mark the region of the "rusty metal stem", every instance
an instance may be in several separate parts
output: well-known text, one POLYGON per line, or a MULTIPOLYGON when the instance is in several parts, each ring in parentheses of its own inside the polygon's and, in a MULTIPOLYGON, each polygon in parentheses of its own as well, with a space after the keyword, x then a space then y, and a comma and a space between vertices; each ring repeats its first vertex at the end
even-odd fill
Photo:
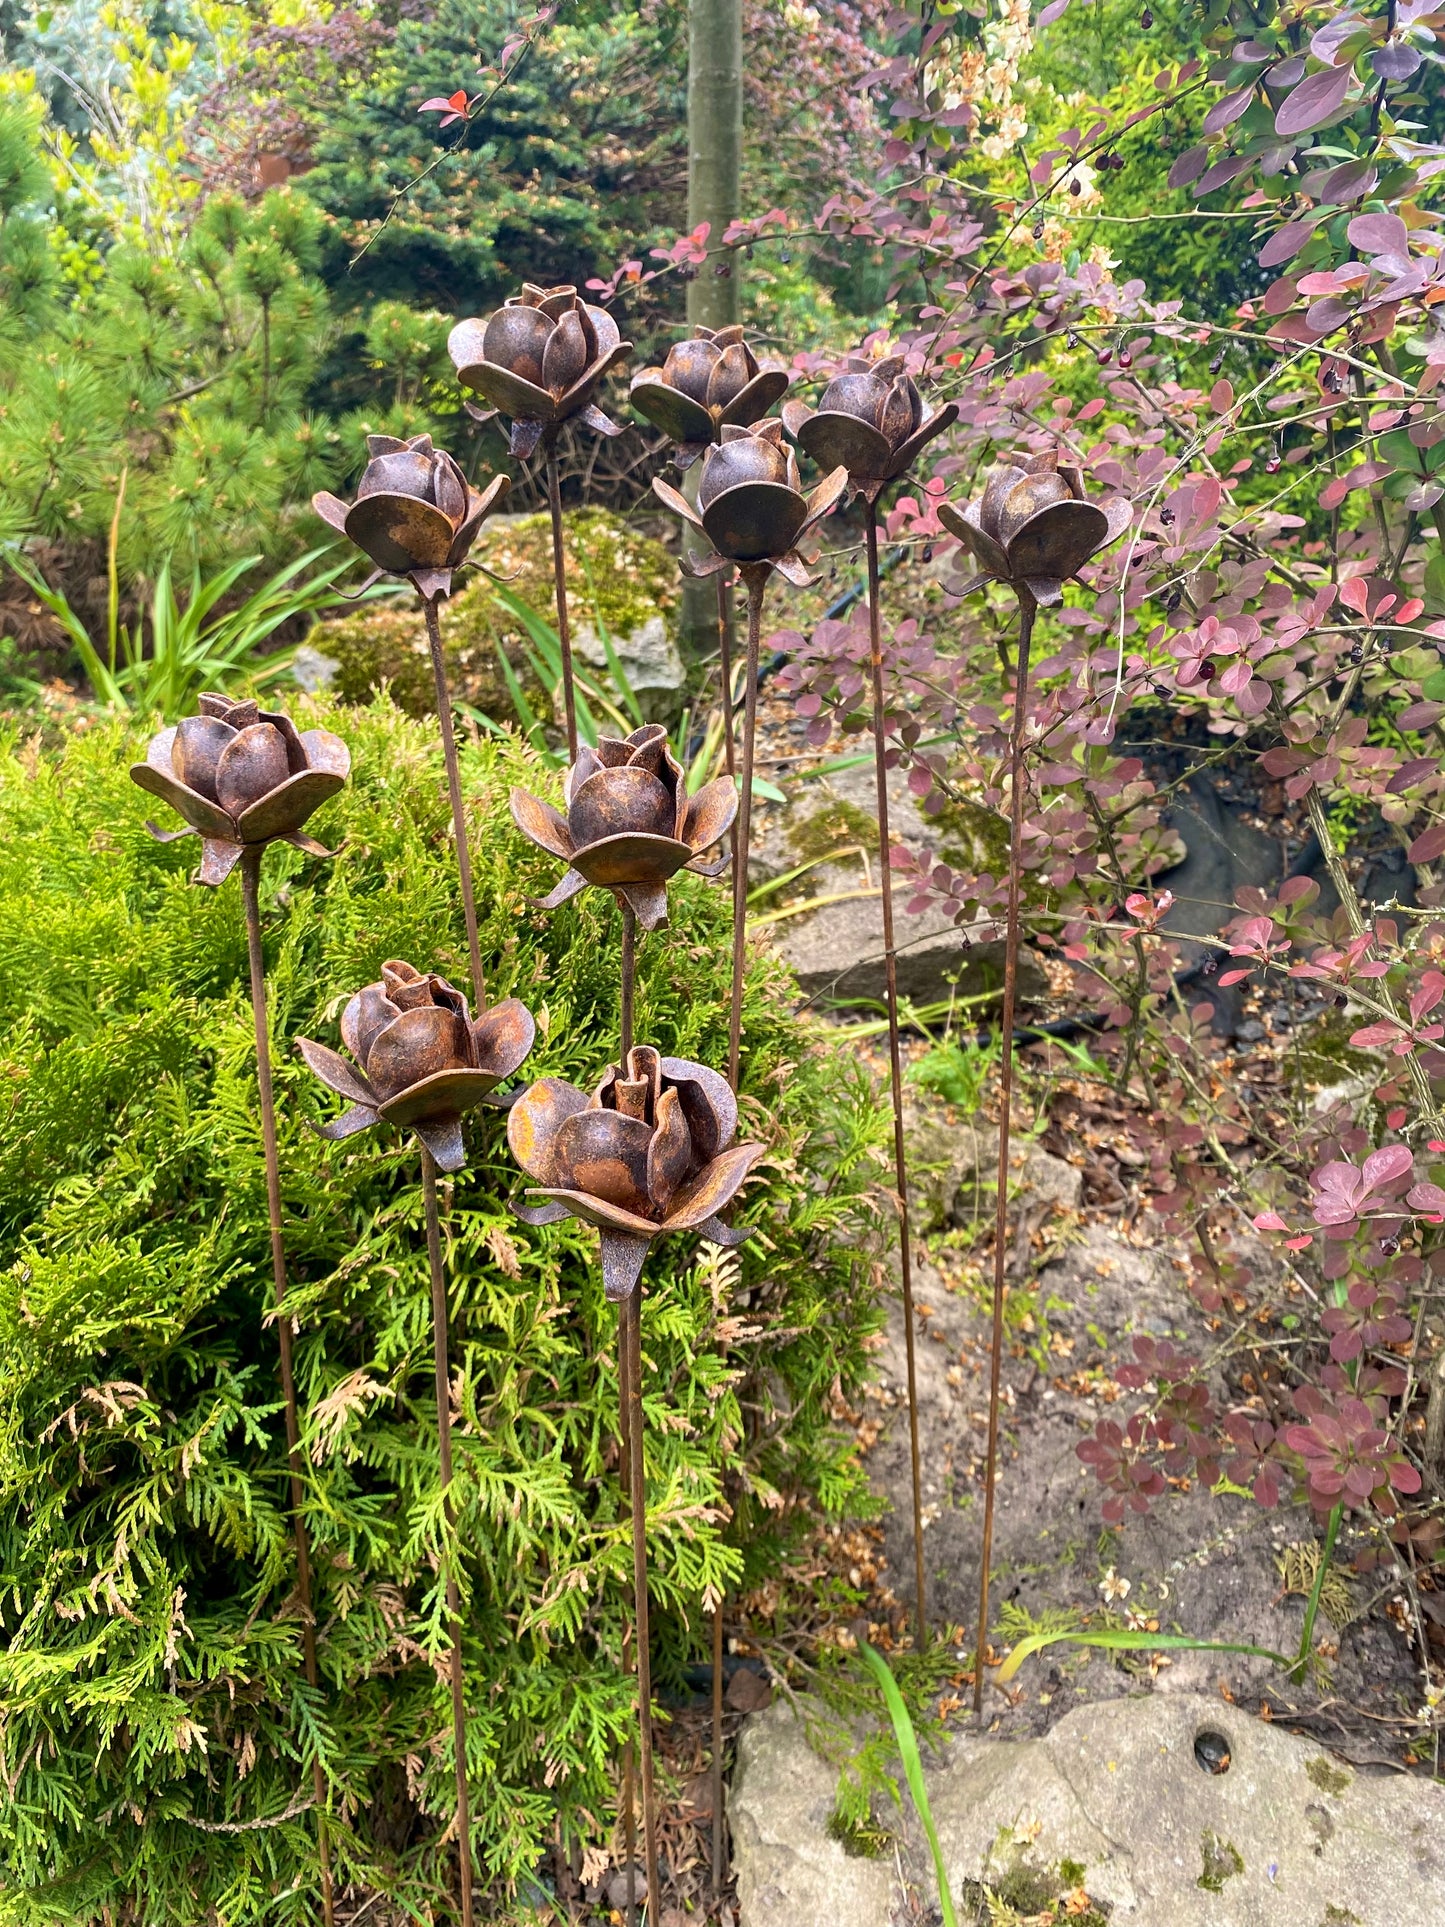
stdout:
POLYGON ((720 1599, 713 1614, 712 1633, 712 1699, 711 1710, 712 1738, 711 1777, 712 1817, 712 1883, 714 1898, 721 1898, 726 1879, 726 1835, 723 1804, 723 1603, 720 1599))
MULTIPOLYGON (((630 1738, 623 1753, 623 1805, 626 1864, 626 1927, 636 1927, 636 1837, 635 1814, 636 1790, 636 1750, 634 1740, 630 1738)), ((630 1360, 625 1337, 623 1314, 619 1307, 617 1366, 619 1407, 619 1471, 626 1513, 630 1519, 631 1501, 630 1410, 630 1360)), ((635 1674, 633 1628, 624 1629, 622 1660, 624 1677, 635 1674)))
POLYGON ((426 598, 423 603, 435 686, 436 703, 444 754, 466 928, 475 1015, 486 1010, 486 993, 479 941, 468 837, 461 788, 459 762, 443 655, 439 621, 438 598, 426 598))
POLYGON ((915 1326, 911 1262, 910 1223, 903 1104, 901 1054, 893 900, 890 863, 891 845, 888 797, 876 499, 865 498, 865 519, 878 835, 896 1185, 898 1197, 902 1291, 905 1330, 916 1599, 915 1636, 920 1651, 927 1639, 926 1581, 915 1350, 915 1326))
POLYGON ((984 1662, 988 1629, 990 1577, 996 1486, 1007 1254, 1007 1188, 1014 1059, 1013 1037, 1020 940, 1021 859, 1024 806, 1024 739, 1032 632, 1037 605, 1029 590, 1018 588, 1020 614, 1015 691, 1009 750, 1010 804, 1010 847, 1006 919, 1005 971, 1001 1020, 1000 1106, 984 1523, 980 1559, 979 1607, 975 1659, 974 1712, 981 1717, 983 1708, 984 1662))
POLYGON ((622 921, 620 1009, 620 1070, 627 1075, 627 1058, 633 1047, 636 955, 636 917, 633 908, 624 898, 620 898, 622 921))
POLYGON ((761 616, 768 571, 766 565, 750 565, 742 571, 748 594, 748 629, 745 678, 745 700, 739 804, 734 839, 733 872, 734 885, 732 975, 729 1029, 729 1081, 737 1091, 740 1073, 741 1020, 745 963, 746 907, 751 821, 761 616))
POLYGON ((424 1145, 421 1154, 426 1231, 431 1281, 438 1446, 448 1548, 445 1553, 445 1594, 452 1639, 449 1661, 455 1765, 461 1918, 463 1927, 473 1927, 471 1855, 465 1705, 460 1606, 450 1543, 454 1526, 454 1510, 450 1495, 452 1468, 448 1350, 448 1312, 437 1194, 437 1165, 424 1145))
POLYGON ((621 1305, 622 1339, 629 1353, 628 1384, 630 1471, 638 1696, 638 1732, 644 1832, 647 1922, 654 1927, 661 1917, 651 1725, 651 1698, 643 1413, 641 1394, 640 1306, 642 1289, 640 1280, 621 1305))
POLYGON ((733 713, 731 627, 727 570, 720 570, 715 575, 718 621, 721 688, 724 724, 724 742, 727 774, 735 776, 735 738, 733 713))
MULTIPOLYGON (((266 1177, 274 1294, 287 1443, 290 1503, 297 1564, 297 1594, 301 1612, 304 1676, 313 1692, 319 1686, 308 1539, 302 1511, 303 1492, 298 1409, 293 1366, 291 1325, 285 1306, 287 1284, 272 1073, 269 1043, 259 903, 259 877, 264 845, 247 846, 240 861, 266 1177)), ((312 1773, 325 1927, 334 1927, 334 1897, 325 1814, 326 1784, 319 1755, 313 1759, 312 1773)))
POLYGON ((559 474, 555 451, 549 446, 546 457, 548 492, 551 519, 556 610, 562 670, 563 691, 569 764, 575 764, 578 753, 576 702, 565 567, 564 532, 559 474))

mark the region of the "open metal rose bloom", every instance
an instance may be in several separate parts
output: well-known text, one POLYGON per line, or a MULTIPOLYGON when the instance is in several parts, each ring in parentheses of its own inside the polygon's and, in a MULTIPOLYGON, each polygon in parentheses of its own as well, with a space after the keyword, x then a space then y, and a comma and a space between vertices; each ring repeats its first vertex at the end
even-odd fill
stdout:
POLYGON ((605 1292, 611 1300, 624 1299, 634 1288, 650 1241, 673 1231, 695 1231, 714 1242, 732 1247, 749 1234, 722 1224, 716 1214, 730 1202, 765 1147, 759 1143, 731 1144, 737 1128, 737 1100, 723 1076, 689 1060, 662 1056, 650 1046, 630 1050, 625 1070, 613 1066, 591 1095, 558 1078, 542 1078, 519 1097, 508 1118, 508 1141, 514 1157, 539 1188, 528 1193, 549 1201, 538 1207, 515 1207, 526 1223, 547 1224, 572 1215, 599 1227, 605 1292))
POLYGON ((351 506, 325 491, 313 495, 312 506, 322 519, 352 540, 377 566, 377 573, 409 576, 424 600, 450 594, 452 574, 463 562, 487 516, 499 505, 511 487, 508 475, 495 476, 483 492, 470 487, 453 457, 432 445, 431 435, 423 434, 406 440, 384 435, 367 436, 368 463, 351 506))
POLYGON ((967 546, 988 576, 1029 592, 1037 603, 1046 606, 1060 602, 1063 583, 1124 532, 1132 520, 1131 504, 1119 497, 1100 505, 1086 498, 1080 469, 1060 462, 1054 450, 1019 465, 1001 464, 989 470, 980 500, 961 507, 945 501, 937 510, 943 526, 967 546))
POLYGON ((655 477, 652 486, 661 501, 709 539, 715 554, 687 564, 693 573, 704 576, 730 564, 772 567, 797 586, 807 586, 811 578, 796 545, 836 504, 848 486, 848 471, 839 465, 810 494, 803 491, 794 451, 784 443, 782 422, 768 419, 751 427, 723 426, 719 444, 709 449, 704 458, 696 510, 679 491, 655 477))
POLYGON ((629 397, 634 407, 663 431, 674 444, 674 462, 681 471, 689 467, 713 444, 720 440, 723 426, 749 426, 760 420, 787 390, 791 377, 781 363, 759 363, 745 339, 741 324, 715 330, 698 325, 691 338, 673 344, 662 366, 643 369, 632 380, 629 397))
POLYGON ((682 773, 660 724, 638 729, 624 739, 601 737, 595 749, 583 745, 564 782, 565 814, 520 788, 511 790, 511 814, 520 831, 535 843, 571 866, 540 907, 554 910, 589 884, 613 889, 628 902, 645 931, 656 929, 667 919, 666 881, 683 868, 714 878, 728 865, 726 855, 708 865, 701 858, 730 828, 737 810, 737 789, 731 777, 720 776, 689 798, 682 773))
POLYGON ((350 1108, 319 1129, 322 1136, 339 1141, 382 1121, 411 1128, 443 1171, 456 1171, 465 1163, 460 1116, 483 1101, 522 1064, 534 1044, 534 1020, 522 1002, 508 998, 471 1020, 467 998, 438 975, 422 973, 403 960, 383 963, 381 980, 354 994, 342 1014, 340 1033, 359 1070, 330 1048, 302 1037, 296 1044, 309 1067, 329 1089, 350 1101, 350 1108))
POLYGON ((280 712, 262 712, 254 699, 238 701, 216 693, 199 697, 200 713, 160 732, 149 743, 145 762, 131 765, 131 778, 142 788, 168 802, 188 827, 172 832, 146 825, 157 841, 168 842, 194 834, 204 839, 199 881, 216 886, 228 876, 245 850, 281 838, 312 855, 330 855, 323 845, 301 833, 301 827, 320 805, 343 786, 350 771, 350 752, 339 738, 323 728, 298 732, 291 720, 280 712))
POLYGON ((958 406, 952 400, 928 416, 917 388, 905 371, 904 357, 894 356, 872 363, 852 362, 824 389, 816 412, 800 401, 787 402, 781 412, 788 436, 823 470, 844 466, 854 487, 874 491, 904 472, 921 450, 957 418, 958 406))
POLYGON ((544 289, 529 284, 487 319, 465 319, 452 329, 447 345, 462 385, 478 391, 491 406, 489 411, 470 410, 476 419, 485 420, 497 411, 511 418, 510 453, 516 459, 528 459, 545 434, 550 438, 567 418, 577 416, 595 431, 611 437, 622 431, 594 403, 595 392, 608 371, 631 355, 631 344, 622 342, 615 322, 605 310, 585 302, 572 285, 544 289))

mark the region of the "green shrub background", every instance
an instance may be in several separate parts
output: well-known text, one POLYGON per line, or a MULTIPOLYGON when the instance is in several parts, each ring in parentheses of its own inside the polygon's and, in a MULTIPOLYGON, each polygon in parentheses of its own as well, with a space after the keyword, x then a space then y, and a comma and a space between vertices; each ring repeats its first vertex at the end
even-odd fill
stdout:
MULTIPOLYGON (((442 1882, 453 1803, 428 1289, 415 1144, 381 1129, 332 1147, 306 1127, 332 1107, 288 1044, 301 1031, 334 1043, 343 1000, 393 954, 465 979, 464 946, 436 732, 382 704, 325 715, 353 747, 354 781, 309 827, 342 854, 325 864, 278 845, 266 858, 263 905, 322 1675, 315 1697, 301 1684, 275 1344, 240 892, 193 887, 196 842, 158 847, 143 828, 154 803, 127 780, 139 741, 109 723, 52 743, 0 736, 0 1922, 310 1923, 319 1917, 307 1760, 319 1747, 331 1784, 339 1870, 423 1908, 442 1882)), ((521 1227, 506 1202, 518 1185, 497 1112, 468 1128, 472 1162, 444 1199, 459 1426, 456 1449, 475 1840, 480 1876, 511 1892, 557 1837, 606 1838, 630 1696, 617 1664, 631 1569, 615 1474, 615 1316, 602 1298, 590 1231, 521 1227)), ((707 1645, 704 1588, 744 1585, 776 1569, 812 1507, 843 1509, 858 1487, 850 1440, 828 1417, 878 1323, 874 1192, 883 1120, 865 1073, 796 1020, 782 967, 759 955, 747 987, 744 1118, 771 1147, 740 1208, 761 1229, 735 1260, 681 1238, 654 1248, 643 1311, 655 1664, 663 1691, 707 1645)), ((464 752, 490 990, 527 999, 540 1021, 528 1075, 599 1076, 615 1040, 617 910, 594 891, 549 919, 529 907, 556 867, 517 836, 504 810, 507 784, 556 782, 510 740, 464 752)), ((726 1060, 727 890, 680 878, 670 929, 641 945, 637 1034, 717 1065, 726 1060)))

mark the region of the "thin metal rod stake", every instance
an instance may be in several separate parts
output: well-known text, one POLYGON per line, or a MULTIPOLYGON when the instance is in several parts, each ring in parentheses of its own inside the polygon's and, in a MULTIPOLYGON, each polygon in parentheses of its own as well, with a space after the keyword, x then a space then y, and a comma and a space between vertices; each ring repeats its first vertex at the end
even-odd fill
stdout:
MULTIPOLYGON (((421 1154, 426 1231, 431 1280, 438 1445, 446 1530, 449 1541, 454 1528, 454 1511, 450 1495, 452 1468, 448 1350, 448 1312, 437 1194, 437 1165, 425 1146, 421 1154)), ((445 1595, 452 1636, 449 1661, 455 1765, 461 1927, 473 1927, 472 1877, 464 1683, 459 1596, 450 1549, 446 1554, 445 1595)))
POLYGON ((720 1598, 713 1614, 712 1633, 712 1698, 711 1711, 712 1733, 711 1784, 712 1810, 712 1883, 714 1898, 720 1900, 726 1880, 726 1834, 724 1822, 723 1796, 723 1604, 720 1598))
POLYGON ((734 840, 733 877, 734 887, 732 973, 729 1036, 729 1081, 737 1090, 740 1070, 741 1019, 745 962, 746 907, 750 843, 761 616, 768 575, 767 565, 747 565, 742 572, 748 595, 748 625, 742 761, 739 802, 734 840))
POLYGON ((466 927, 473 994, 474 1016, 486 1010, 486 990, 480 950, 468 837, 461 788, 459 763, 440 633, 438 598, 427 598, 423 603, 435 684, 436 702, 444 753, 466 927))
MULTIPOLYGON (((319 1687, 308 1539, 302 1511, 303 1492, 298 1409, 293 1366, 291 1324, 285 1305, 287 1284, 272 1073, 269 1043, 259 903, 259 877, 264 845, 246 848, 240 864, 246 929, 266 1177, 274 1294, 287 1441, 290 1503, 297 1564, 297 1594, 301 1611, 304 1675, 310 1689, 319 1687)), ((326 1786, 319 1755, 313 1759, 313 1785, 325 1927, 334 1927, 334 1898, 325 1812, 326 1786)))
POLYGON ((569 763, 576 763, 578 751, 575 689, 565 569, 564 535, 559 471, 554 450, 549 445, 546 457, 548 492, 551 517, 556 610, 562 669, 563 694, 569 757, 569 763))
POLYGON ((927 1641, 926 1587, 910 1233, 894 919, 890 861, 891 849, 888 797, 876 499, 870 494, 865 501, 865 516, 878 834, 896 1184, 898 1197, 902 1291, 905 1326, 916 1598, 915 1635, 920 1651, 927 1641))
POLYGON ((620 1053, 622 1061, 620 1068, 625 1072, 627 1058, 633 1047, 634 1023, 636 948, 636 916, 631 904, 619 896, 622 918, 620 1013, 620 1053))
POLYGON ((996 1485, 1007 1255, 1007 1186, 1014 1062, 1014 1025, 1020 939, 1021 861, 1024 808, 1024 741, 1032 632, 1037 605, 1030 591, 1021 587, 1017 590, 1020 612, 1015 695, 1010 737, 1010 849, 1006 918, 1005 971, 1000 1033, 1002 1042, 991 1348, 984 1519, 980 1561, 979 1610, 975 1659, 974 1714, 982 1716, 996 1485))
MULTIPOLYGON (((627 1927, 636 1927, 636 1752, 634 1740, 628 1739, 623 1758, 623 1805, 626 1864, 626 1909, 627 1927)), ((629 1518, 631 1505, 630 1405, 630 1360, 623 1327, 624 1321, 619 1313, 617 1359, 619 1410, 619 1471, 625 1507, 629 1518)), ((624 1629, 622 1664, 624 1676, 632 1677, 635 1672, 632 1627, 624 1629)))
POLYGON ((718 622, 721 687, 724 724, 724 742, 727 773, 735 777, 735 734, 734 730, 730 595, 726 570, 720 570, 715 575, 718 622))
POLYGON ((639 1750, 643 1809, 647 1920, 650 1927, 655 1927, 661 1916, 652 1748, 650 1667, 643 1412, 641 1396, 640 1304, 641 1286, 640 1280, 621 1305, 622 1340, 629 1353, 629 1438, 639 1725, 639 1750))

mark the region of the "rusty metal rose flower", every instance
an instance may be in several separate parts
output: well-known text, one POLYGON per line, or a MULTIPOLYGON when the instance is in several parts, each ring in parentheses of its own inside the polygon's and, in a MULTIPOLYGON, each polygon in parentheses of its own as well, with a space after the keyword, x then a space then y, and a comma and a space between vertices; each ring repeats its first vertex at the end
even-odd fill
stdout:
POLYGON ((722 1245, 738 1245, 749 1232, 724 1226, 716 1216, 733 1198, 765 1146, 758 1143, 732 1144, 737 1126, 737 1101, 725 1078, 701 1065, 638 1046, 629 1052, 625 1072, 612 1066, 591 1096, 560 1078, 542 1078, 519 1097, 508 1118, 508 1141, 514 1157, 539 1188, 529 1193, 549 1201, 538 1208, 515 1207, 526 1223, 547 1224, 572 1215, 600 1228, 605 1291, 610 1300, 626 1298, 635 1286, 650 1241, 669 1232, 692 1230, 722 1245))
POLYGON ((950 400, 929 416, 900 355, 872 363, 852 362, 824 389, 816 412, 799 400, 786 403, 782 412, 786 433, 822 470, 845 466, 853 486, 874 492, 906 470, 921 450, 957 418, 959 406, 950 400))
POLYGON ((196 833, 204 840, 199 881, 216 886, 228 876, 245 849, 281 838, 312 855, 330 855, 318 841, 301 833, 302 823, 347 781, 351 760, 345 743, 324 728, 298 732, 291 720, 279 712, 262 712, 254 699, 238 701, 216 693, 199 697, 200 713, 160 732, 149 743, 145 761, 131 766, 132 781, 167 802, 186 821, 186 829, 165 832, 152 823, 146 825, 157 841, 170 842, 196 833))
POLYGON ((368 463, 358 486, 356 501, 350 506, 326 491, 315 494, 311 503, 318 516, 353 541, 377 566, 377 574, 408 575, 425 600, 450 594, 452 574, 463 562, 487 516, 496 509, 511 488, 508 475, 495 476, 483 492, 470 487, 453 457, 432 445, 431 435, 423 434, 406 440, 384 435, 367 436, 368 463))
POLYGON ((943 526, 966 545, 988 576, 1026 591, 1044 607, 1061 601, 1063 583, 1124 532, 1133 517, 1129 502, 1117 497, 1101 505, 1086 499, 1081 471, 1076 466, 1060 463, 1054 450, 1019 465, 1001 464, 989 470, 980 500, 962 507, 945 501, 937 510, 943 526))
POLYGON ((810 494, 803 492, 794 451, 784 443, 782 422, 770 419, 749 427, 723 426, 720 443, 705 453, 696 510, 679 491, 655 477, 652 488, 665 505, 707 536, 715 554, 690 565, 695 574, 708 575, 730 564, 772 567, 797 586, 807 586, 811 578, 796 545, 836 504, 848 486, 848 471, 839 465, 810 494))
POLYGON ((763 418, 789 387, 790 375, 780 363, 759 363, 745 339, 741 324, 715 330, 698 325, 691 338, 673 344, 662 366, 642 369, 629 386, 631 403, 674 442, 674 462, 681 471, 689 467, 720 439, 723 426, 750 426, 763 418))
POLYGON ((629 903, 644 930, 656 929, 667 919, 666 881, 683 868, 714 878, 728 863, 726 855, 708 865, 702 855, 725 835, 737 811, 737 788, 729 776, 718 777, 689 798, 682 773, 660 725, 649 725, 622 739, 600 738, 595 750, 584 745, 564 782, 565 815, 519 787, 510 791, 511 814, 521 832, 534 842, 571 866, 540 907, 554 910, 589 884, 613 889, 629 903))
POLYGON ((515 459, 529 458, 545 435, 550 440, 566 419, 577 416, 595 431, 611 437, 622 431, 594 403, 595 392, 608 371, 631 355, 631 344, 622 342, 615 322, 605 310, 585 302, 572 285, 544 289, 529 284, 486 319, 465 319, 452 329, 447 345, 462 384, 479 392, 491 406, 488 411, 469 410, 477 420, 487 420, 497 411, 511 418, 510 453, 515 459))
POLYGON ((341 1036, 360 1069, 355 1069, 336 1052, 310 1039, 298 1038, 297 1046, 309 1067, 329 1089, 350 1101, 350 1108, 319 1129, 326 1138, 339 1141, 383 1121, 411 1128, 442 1170, 456 1171, 465 1163, 460 1115, 486 1100, 524 1061, 534 1042, 534 1020, 522 1002, 508 998, 471 1020, 466 997, 438 975, 422 973, 405 961, 391 960, 382 965, 381 980, 353 995, 341 1017, 341 1036))

